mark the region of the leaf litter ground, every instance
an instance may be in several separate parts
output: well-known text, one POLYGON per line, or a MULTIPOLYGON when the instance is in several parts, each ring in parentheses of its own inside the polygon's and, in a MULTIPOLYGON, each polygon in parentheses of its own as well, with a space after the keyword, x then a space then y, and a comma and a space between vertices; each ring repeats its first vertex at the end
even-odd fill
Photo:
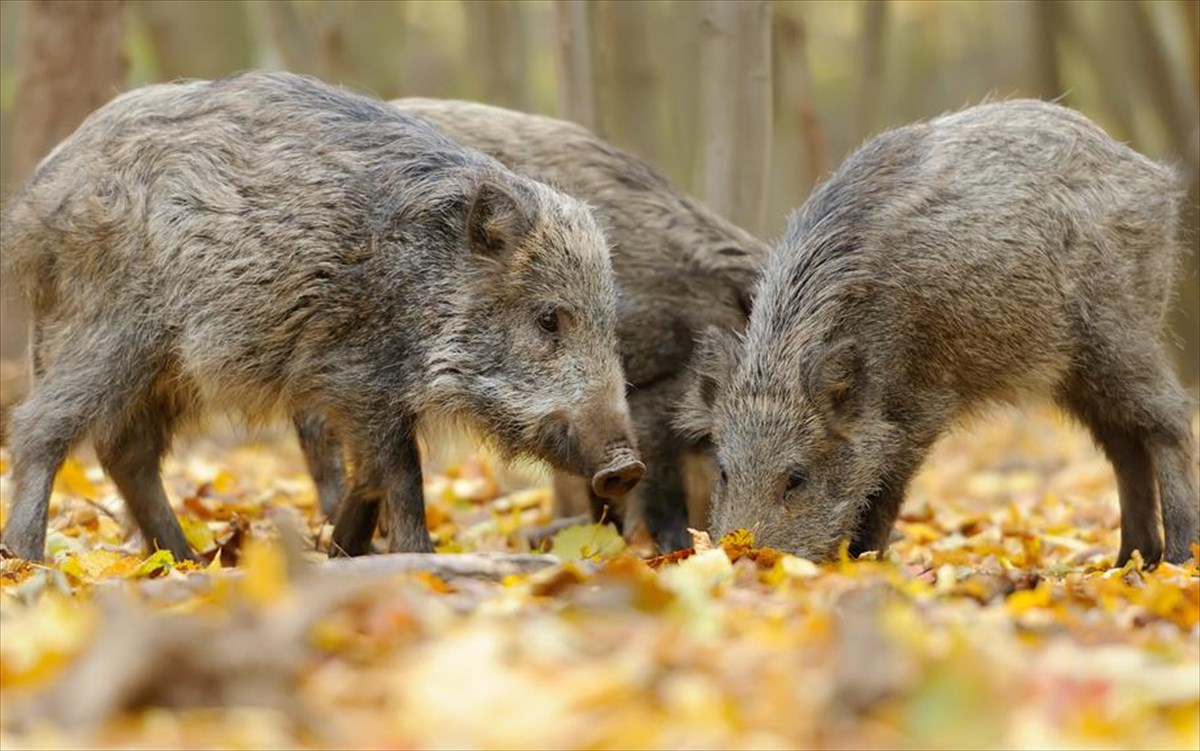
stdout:
MULTIPOLYGON (((571 526, 548 541, 552 558, 484 559, 480 571, 381 572, 322 563, 329 536, 293 440, 283 432, 250 442, 210 439, 187 442, 165 466, 166 484, 201 563, 176 563, 165 552, 144 556, 111 484, 86 454, 66 464, 54 487, 47 565, 0 560, 0 747, 249 748, 662 748, 929 747, 952 748, 1199 748, 1200 744, 1200 575, 1196 560, 1146 571, 1138 562, 1111 569, 1118 542, 1118 510, 1112 470, 1083 434, 1051 413, 1003 412, 943 440, 913 487, 891 551, 880 560, 841 560, 824 566, 756 547, 745 533, 714 542, 699 534, 693 550, 644 560, 607 526, 571 526)), ((487 459, 472 457, 426 477, 427 519, 441 553, 529 552, 522 531, 550 521, 547 488, 510 489, 487 459)), ((12 496, 10 456, 0 451, 0 516, 12 496)))

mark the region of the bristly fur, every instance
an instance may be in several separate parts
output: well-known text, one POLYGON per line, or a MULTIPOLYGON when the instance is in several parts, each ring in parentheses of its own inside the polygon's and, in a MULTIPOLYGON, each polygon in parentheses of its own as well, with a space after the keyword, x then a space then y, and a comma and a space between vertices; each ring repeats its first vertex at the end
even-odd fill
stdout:
POLYGON ((1122 562, 1137 548, 1148 561, 1163 556, 1178 562, 1197 538, 1197 499, 1189 400, 1173 372, 1161 335, 1180 255, 1178 238, 1181 187, 1173 170, 1133 152, 1076 112, 1044 101, 1015 100, 985 104, 885 133, 863 145, 793 216, 786 237, 763 271, 745 340, 725 375, 697 374, 724 382, 706 418, 701 404, 681 414, 697 433, 711 429, 728 481, 713 500, 712 533, 758 525, 760 542, 818 558, 832 554, 839 539, 851 537, 855 551, 884 547, 907 484, 934 440, 960 417, 986 404, 1032 396, 1050 397, 1089 427, 1114 464, 1122 496, 1122 562))
MULTIPOLYGON (((422 415, 448 413, 471 419, 510 450, 548 458, 540 428, 550 418, 570 424, 579 443, 573 472, 600 462, 601 445, 627 439, 630 431, 616 338, 616 291, 604 236, 586 205, 452 141, 426 122, 371 99, 287 73, 248 72, 216 81, 149 86, 118 97, 92 115, 41 164, 4 216, 4 270, 24 292, 38 331, 33 354, 40 373, 30 398, 13 414, 14 461, 18 490, 4 542, 28 557, 40 556, 45 527, 43 483, 70 446, 89 434, 150 541, 187 553, 157 478, 157 462, 177 425, 206 410, 223 409, 255 420, 279 413, 323 416, 344 436, 360 481, 378 495, 399 483, 412 490, 412 472, 394 479, 415 452, 413 435, 422 415), (553 338, 537 326, 546 310, 568 311, 573 330, 553 338)), ((413 521, 399 547, 429 549, 422 523, 413 521)))

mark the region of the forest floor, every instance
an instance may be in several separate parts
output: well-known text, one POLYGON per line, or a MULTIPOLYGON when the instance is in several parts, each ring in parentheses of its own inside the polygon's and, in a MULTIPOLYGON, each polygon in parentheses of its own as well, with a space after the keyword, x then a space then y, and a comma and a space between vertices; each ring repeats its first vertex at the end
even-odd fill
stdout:
MULTIPOLYGON (((53 495, 48 565, 0 560, 0 747, 225 748, 674 748, 917 747, 952 748, 1199 748, 1200 744, 1200 575, 1195 558, 1182 566, 1112 568, 1118 543, 1118 506, 1111 468, 1083 433, 1048 411, 994 414, 943 440, 912 488, 895 543, 883 561, 840 561, 820 566, 731 539, 680 560, 644 562, 605 527, 573 527, 554 539, 554 559, 524 558, 525 569, 480 557, 473 575, 374 572, 334 565, 280 531, 307 525, 309 548, 329 539, 292 437, 285 434, 237 443, 223 438, 186 441, 164 467, 167 485, 193 546, 206 554, 207 565, 175 564, 166 554, 142 555, 115 491, 91 458, 81 456, 64 466, 53 495)), ((544 487, 505 492, 487 459, 471 458, 426 478, 427 518, 442 551, 525 551, 521 530, 549 521, 549 493, 544 487)), ((10 456, 0 450, 0 516, 12 494, 10 456)))

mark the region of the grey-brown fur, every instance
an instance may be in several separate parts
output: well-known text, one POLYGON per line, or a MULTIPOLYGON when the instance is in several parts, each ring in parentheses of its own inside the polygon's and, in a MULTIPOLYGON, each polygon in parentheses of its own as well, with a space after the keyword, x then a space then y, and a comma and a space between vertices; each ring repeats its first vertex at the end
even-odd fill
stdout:
MULTIPOLYGON (((461 144, 487 153, 518 173, 552 185, 590 203, 602 223, 612 248, 612 261, 619 288, 618 323, 620 351, 629 385, 628 398, 640 448, 648 473, 618 511, 618 523, 623 515, 627 534, 644 523, 661 550, 671 550, 690 545, 684 479, 684 456, 698 448, 672 428, 671 415, 683 392, 686 369, 696 336, 708 326, 737 331, 744 327, 752 289, 768 247, 674 187, 645 162, 606 143, 581 126, 555 119, 454 100, 404 99, 393 102, 403 112, 425 118, 461 144)), ((579 513, 591 506, 594 514, 603 513, 597 499, 578 478, 559 472, 555 478, 556 501, 560 514, 579 513)), ((326 461, 316 460, 313 473, 320 479, 340 472, 337 454, 326 454, 326 461)), ((327 506, 336 496, 326 493, 327 506)))
POLYGON ((709 336, 680 425, 714 439, 723 479, 716 483, 710 522, 714 535, 735 528, 751 528, 761 543, 820 559, 848 537, 855 552, 885 547, 908 483, 932 444, 956 418, 991 401, 1049 396, 1088 427, 1115 467, 1121 503, 1121 563, 1137 548, 1149 563, 1164 555, 1169 561, 1184 561, 1197 537, 1196 449, 1190 429, 1191 402, 1173 372, 1161 333, 1179 257, 1180 187, 1173 171, 1119 144, 1077 112, 1034 100, 986 104, 885 133, 856 151, 792 218, 786 238, 767 264, 744 342, 709 336))
POLYGON ((51 479, 70 447, 89 435, 149 544, 190 555, 159 478, 159 462, 178 424, 214 408, 261 420, 273 414, 320 415, 345 441, 356 472, 333 539, 347 553, 366 551, 381 498, 391 511, 391 550, 428 551, 415 434, 426 420, 448 418, 476 422, 506 450, 540 457, 572 471, 591 474, 614 448, 629 461, 632 442, 616 340, 616 291, 603 235, 585 204, 507 170, 493 159, 455 144, 426 123, 373 100, 287 73, 245 73, 217 81, 151 86, 120 96, 94 114, 46 159, 12 202, 4 223, 5 278, 20 285, 33 313, 35 381, 30 396, 13 413, 14 502, 2 542, 14 553, 33 560, 42 556, 51 479), (544 331, 545 313, 561 314, 559 333, 544 331))

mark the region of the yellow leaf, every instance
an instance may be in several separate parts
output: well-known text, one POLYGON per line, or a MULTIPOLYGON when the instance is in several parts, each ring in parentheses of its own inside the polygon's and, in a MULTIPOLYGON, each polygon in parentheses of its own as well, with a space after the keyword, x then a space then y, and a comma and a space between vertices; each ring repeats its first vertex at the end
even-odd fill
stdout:
POLYGON ((141 564, 138 558, 131 556, 124 556, 109 566, 101 573, 104 578, 128 578, 136 576, 141 564))
POLYGON ((175 566, 175 560, 170 550, 161 549, 156 551, 142 561, 134 573, 135 576, 142 577, 148 577, 163 571, 169 571, 175 566))
POLYGON ((99 491, 86 475, 86 471, 81 463, 73 459, 68 458, 59 469, 54 482, 54 490, 61 493, 79 497, 94 498, 99 495, 99 491))
POLYGON ((242 581, 242 590, 248 600, 260 605, 265 605, 280 599, 287 590, 285 555, 279 545, 272 542, 251 539, 246 545, 243 554, 245 575, 242 581))
POLYGON ((742 529, 738 529, 730 532, 723 536, 717 543, 723 547, 736 547, 753 548, 755 541, 753 533, 748 530, 742 529))
POLYGON ((114 551, 103 549, 94 549, 79 555, 68 555, 64 561, 59 565, 60 570, 78 580, 90 582, 99 578, 111 567, 125 557, 114 551))
POLYGON ((4 625, 5 638, 0 641, 0 685, 10 690, 19 686, 29 686, 43 683, 55 676, 70 663, 71 659, 84 645, 95 624, 95 613, 90 604, 61 596, 55 592, 49 592, 35 608, 16 609, 7 614, 4 625))
POLYGON ((920 522, 913 522, 899 524, 901 530, 907 539, 916 544, 923 545, 943 538, 943 533, 932 525, 920 522))
POLYGON ((552 537, 550 554, 562 560, 575 560, 611 556, 621 552, 626 546, 623 539, 612 525, 584 524, 569 527, 560 531, 552 537))
POLYGON ((204 552, 210 550, 215 544, 214 537, 210 528, 206 522, 187 516, 181 516, 180 523, 187 541, 196 552, 204 552))
POLYGON ((235 481, 233 476, 228 472, 221 470, 216 473, 211 482, 213 491, 220 494, 225 494, 231 492, 235 487, 235 481))
POLYGON ((1018 616, 1034 609, 1047 607, 1052 602, 1052 593, 1049 585, 1043 581, 1038 584, 1034 589, 1021 590, 1013 593, 1006 602, 1006 607, 1011 615, 1018 616))

